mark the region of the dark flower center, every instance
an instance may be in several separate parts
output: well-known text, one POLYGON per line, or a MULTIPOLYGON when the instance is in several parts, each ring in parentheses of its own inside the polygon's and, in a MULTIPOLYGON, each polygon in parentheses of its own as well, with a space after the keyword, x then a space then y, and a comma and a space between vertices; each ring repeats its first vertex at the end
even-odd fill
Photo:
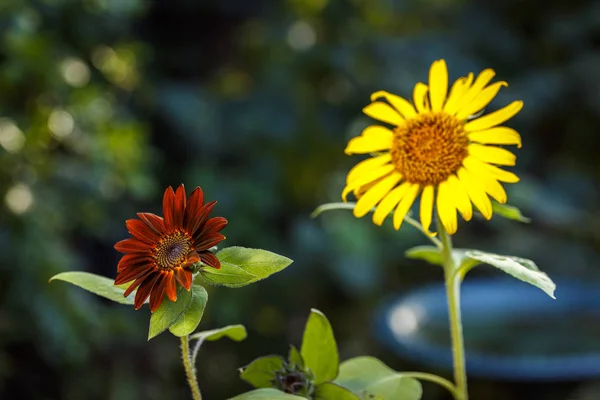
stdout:
POLYGON ((187 260, 188 253, 191 249, 191 239, 188 234, 178 231, 164 236, 163 236, 154 250, 154 258, 159 268, 169 270, 177 267, 187 260))

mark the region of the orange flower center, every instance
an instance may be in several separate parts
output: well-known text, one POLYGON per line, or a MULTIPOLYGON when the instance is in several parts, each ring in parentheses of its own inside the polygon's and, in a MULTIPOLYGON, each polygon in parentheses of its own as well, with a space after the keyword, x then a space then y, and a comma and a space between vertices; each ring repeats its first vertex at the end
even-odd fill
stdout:
POLYGON ((177 267, 187 260, 189 251, 191 250, 191 237, 186 233, 179 231, 172 232, 174 233, 163 236, 154 250, 154 259, 159 268, 170 270, 177 267))
POLYGON ((464 159, 468 154, 468 138, 464 133, 463 124, 453 116, 442 112, 420 114, 415 118, 407 120, 406 124, 395 128, 391 156, 397 171, 402 174, 406 182, 424 185, 437 185, 445 180, 459 169, 464 159))

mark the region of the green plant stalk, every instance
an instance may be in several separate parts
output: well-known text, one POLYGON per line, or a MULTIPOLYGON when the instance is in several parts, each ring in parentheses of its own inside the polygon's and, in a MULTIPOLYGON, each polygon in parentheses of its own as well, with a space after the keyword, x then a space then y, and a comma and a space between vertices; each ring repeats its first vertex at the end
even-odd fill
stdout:
POLYGON ((186 374, 187 380, 191 390, 193 400, 202 400, 202 396, 199 387, 198 382, 196 377, 196 373, 194 365, 191 360, 189 346, 189 336, 181 336, 181 351, 182 359, 184 367, 186 374))
POLYGON ((458 399, 458 394, 456 389, 453 383, 439 376, 427 373, 419 372, 401 372, 400 375, 404 377, 417 379, 423 381, 428 381, 439 385, 447 389, 452 395, 456 399, 458 399))
POLYGON ((444 263, 444 269, 448 308, 453 357, 454 376, 456 388, 455 396, 456 400, 468 400, 466 368, 465 362, 464 343, 462 328, 460 304, 460 287, 462 278, 462 274, 457 273, 456 266, 452 257, 452 242, 450 236, 440 221, 438 216, 437 221, 438 230, 442 245, 442 252, 444 263))

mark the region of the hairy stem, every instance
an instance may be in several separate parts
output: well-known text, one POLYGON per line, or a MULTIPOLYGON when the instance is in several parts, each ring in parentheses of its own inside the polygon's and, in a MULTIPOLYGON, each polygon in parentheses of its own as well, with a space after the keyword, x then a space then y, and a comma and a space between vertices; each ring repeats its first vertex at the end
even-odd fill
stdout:
POLYGON ((181 351, 182 359, 186 375, 187 380, 191 390, 193 400, 202 400, 202 396, 199 388, 198 381, 197 381, 195 368, 191 360, 189 346, 189 336, 184 336, 179 339, 181 339, 181 351))

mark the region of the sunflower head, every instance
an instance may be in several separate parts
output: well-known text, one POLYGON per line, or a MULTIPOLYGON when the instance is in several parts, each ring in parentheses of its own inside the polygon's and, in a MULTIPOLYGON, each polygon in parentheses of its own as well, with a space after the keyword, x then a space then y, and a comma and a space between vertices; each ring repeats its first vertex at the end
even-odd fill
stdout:
POLYGON ((137 311, 150 296, 150 311, 155 311, 162 302, 165 294, 172 302, 177 300, 177 283, 189 291, 192 283, 192 270, 198 262, 219 269, 220 263, 217 257, 208 250, 226 238, 220 232, 227 224, 227 219, 220 217, 209 218, 209 214, 215 205, 216 200, 205 204, 202 189, 198 186, 187 199, 183 184, 175 191, 170 187, 166 189, 163 199, 163 210, 164 218, 150 213, 138 213, 139 219, 126 220, 127 229, 133 237, 121 241, 114 245, 115 249, 124 254, 118 265, 115 285, 131 283, 123 295, 126 297, 137 289, 133 305, 137 311))
POLYGON ((457 229, 457 210, 467 222, 472 216, 473 204, 486 219, 492 218, 492 206, 489 196, 501 203, 506 203, 507 195, 500 182, 513 183, 519 180, 516 175, 497 166, 515 166, 516 156, 499 145, 521 145, 521 137, 515 130, 500 125, 518 113, 522 107, 522 101, 515 101, 501 109, 486 115, 476 117, 494 98, 506 82, 489 83, 496 73, 490 69, 483 70, 476 78, 472 73, 460 78, 448 89, 448 74, 445 60, 437 60, 430 67, 428 85, 420 82, 415 85, 411 101, 384 91, 378 91, 371 96, 372 103, 363 109, 364 113, 386 124, 370 126, 363 130, 361 136, 351 139, 345 150, 346 154, 376 154, 357 164, 348 174, 342 197, 344 202, 351 191, 358 199, 354 212, 355 217, 364 217, 374 206, 373 222, 379 226, 392 211, 394 228, 399 229, 405 216, 415 201, 420 195, 420 219, 425 230, 429 231, 434 207, 444 228, 452 235, 457 229))

